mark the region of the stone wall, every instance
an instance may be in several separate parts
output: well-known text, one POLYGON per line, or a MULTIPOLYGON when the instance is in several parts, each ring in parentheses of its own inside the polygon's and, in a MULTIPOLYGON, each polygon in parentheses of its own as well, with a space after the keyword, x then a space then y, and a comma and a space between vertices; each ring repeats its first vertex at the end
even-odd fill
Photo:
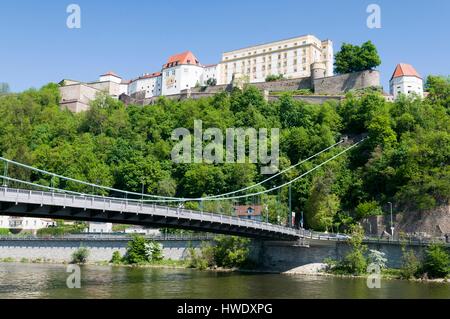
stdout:
MULTIPOLYGON (((307 264, 316 263, 323 263, 326 258, 331 258, 337 260, 344 257, 350 248, 346 243, 342 242, 338 243, 334 242, 316 244, 312 243, 310 247, 293 246, 292 243, 274 242, 260 242, 259 245, 255 245, 253 255, 258 256, 261 262, 260 266, 262 270, 268 270, 278 272, 285 272, 307 264)), ((388 260, 388 267, 395 268, 400 268, 402 261, 402 250, 400 245, 396 244, 389 244, 385 243, 381 244, 373 243, 375 244, 368 244, 368 248, 381 251, 385 253, 388 260)), ((413 249, 418 257, 423 256, 426 247, 417 245, 408 246, 413 249)))
POLYGON ((377 71, 365 71, 361 72, 346 74, 323 78, 315 80, 313 84, 314 88, 314 92, 317 94, 343 94, 348 91, 353 90, 362 89, 372 87, 380 87, 380 73, 377 71))
MULTIPOLYGON (((0 240, 0 259, 5 258, 12 258, 19 262, 23 258, 34 260, 38 259, 56 262, 70 262, 72 253, 82 246, 88 248, 90 253, 87 261, 94 262, 107 261, 111 260, 114 251, 118 251, 123 255, 125 254, 128 240, 43 240, 0 240)), ((202 241, 195 240, 191 241, 183 240, 168 240, 166 241, 159 241, 163 246, 163 254, 166 259, 182 260, 188 257, 188 248, 190 245, 195 248, 199 248, 202 241)))

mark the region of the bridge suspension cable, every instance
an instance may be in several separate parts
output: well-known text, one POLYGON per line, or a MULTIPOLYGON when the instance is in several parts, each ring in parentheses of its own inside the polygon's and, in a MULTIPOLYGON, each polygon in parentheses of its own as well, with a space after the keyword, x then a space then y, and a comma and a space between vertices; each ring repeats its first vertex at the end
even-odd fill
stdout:
MULTIPOLYGON (((164 203, 172 203, 195 202, 229 200, 233 200, 257 196, 273 192, 274 191, 290 185, 313 172, 347 152, 354 148, 363 142, 365 139, 360 140, 362 141, 357 142, 344 150, 318 165, 290 181, 267 190, 254 193, 237 196, 221 198, 223 197, 185 198, 155 199, 150 200, 128 199, 130 201, 136 202, 157 203, 159 202, 164 203)), ((117 200, 117 197, 112 197, 95 195, 91 195, 73 191, 69 191, 48 186, 46 186, 9 177, 5 176, 0 176, 2 179, 24 184, 30 186, 42 188, 53 191, 61 192, 81 196, 86 196, 97 197, 105 199, 117 200)), ((84 185, 97 186, 93 184, 82 182, 84 185)), ((128 192, 127 193, 135 194, 140 196, 143 194, 128 192)), ((29 165, 21 164, 19 165, 28 167, 29 165)), ((53 176, 59 176, 55 174, 48 173, 53 176)), ((111 189, 107 187, 99 187, 105 189, 111 189)), ((31 168, 40 171, 41 170, 30 167, 31 168)), ((15 162, 8 160, 8 162, 15 162)))
MULTIPOLYGON (((145 200, 148 202, 183 202, 188 201, 209 200, 221 198, 224 199, 230 199, 226 196, 243 192, 247 190, 252 189, 265 183, 287 172, 337 146, 343 143, 344 139, 340 141, 303 160, 276 174, 256 184, 237 190, 228 193, 204 197, 195 199, 174 197, 138 193, 122 190, 87 182, 64 176, 44 170, 40 169, 2 157, 0 157, 0 161, 7 163, 4 165, 12 164, 39 173, 50 176, 53 184, 53 178, 57 178, 68 181, 95 188, 104 190, 106 191, 120 193, 126 195, 131 195, 148 198, 153 198, 153 200, 145 200)), ((4 176, 0 176, 0 177, 7 180, 6 165, 4 176)), ((39 184, 31 183, 35 186, 39 186, 39 184)), ((49 189, 57 190, 55 188, 49 187, 49 189)))
POLYGON ((210 199, 215 198, 224 197, 238 193, 244 192, 244 191, 252 189, 258 186, 262 185, 271 180, 307 162, 312 159, 333 148, 343 143, 345 141, 342 139, 337 143, 301 161, 296 164, 291 166, 280 172, 256 184, 237 190, 219 195, 211 196, 206 197, 205 199, 210 199))

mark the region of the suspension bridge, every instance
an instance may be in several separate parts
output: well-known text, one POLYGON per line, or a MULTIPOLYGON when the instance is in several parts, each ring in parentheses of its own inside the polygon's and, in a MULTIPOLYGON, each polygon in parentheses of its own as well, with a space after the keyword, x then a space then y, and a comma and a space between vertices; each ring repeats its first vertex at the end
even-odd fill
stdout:
POLYGON ((0 189, 0 215, 19 217, 49 218, 76 221, 101 222, 119 224, 126 224, 160 228, 173 228, 262 239, 282 241, 298 241, 313 236, 311 232, 291 227, 272 224, 267 222, 245 219, 217 213, 208 213, 197 210, 185 209, 183 204, 189 202, 195 202, 231 200, 266 194, 290 185, 359 145, 363 140, 355 143, 308 171, 290 181, 267 190, 249 194, 238 195, 262 184, 298 166, 343 143, 343 140, 259 183, 236 191, 224 194, 199 198, 182 198, 152 195, 130 192, 85 182, 53 173, 4 158, 0 158, 4 165, 4 173, 0 177, 4 181, 0 189), (40 184, 20 178, 14 178, 8 175, 9 167, 13 165, 37 175, 43 175, 50 176, 50 186, 40 184), (54 187, 54 180, 80 185, 86 188, 90 187, 98 194, 90 194, 54 187), (110 194, 119 194, 123 197, 114 196, 110 194), (106 195, 98 195, 99 192, 106 195))

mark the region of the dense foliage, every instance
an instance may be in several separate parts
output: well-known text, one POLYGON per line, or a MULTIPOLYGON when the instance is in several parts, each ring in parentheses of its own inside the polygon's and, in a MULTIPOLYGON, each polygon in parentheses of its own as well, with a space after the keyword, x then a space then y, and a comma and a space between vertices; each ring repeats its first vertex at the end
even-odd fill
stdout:
POLYGON ((340 51, 336 53, 335 60, 335 72, 341 74, 357 72, 368 70, 372 70, 381 64, 381 60, 378 54, 377 50, 375 46, 371 41, 368 41, 359 46, 346 43, 343 44, 340 51))
MULTIPOLYGON (((266 102, 258 89, 248 86, 243 91, 236 89, 230 94, 222 93, 206 99, 177 101, 161 98, 155 105, 126 107, 121 102, 100 95, 87 113, 75 114, 60 109, 57 84, 50 84, 39 90, 30 90, 20 94, 0 96, 0 152, 5 157, 73 178, 140 193, 143 185, 146 193, 168 196, 196 197, 233 191, 256 183, 268 177, 260 174, 259 164, 175 164, 169 155, 175 142, 170 139, 173 129, 184 127, 192 131, 194 120, 203 119, 203 128, 217 127, 223 130, 234 127, 281 128, 280 147, 280 169, 284 169, 335 143, 344 135, 358 138, 368 133, 369 138, 362 146, 342 156, 295 183, 292 188, 292 206, 298 216, 304 211, 306 226, 319 230, 343 230, 360 218, 386 211, 386 202, 394 202, 397 210, 426 210, 448 203, 450 196, 450 142, 449 81, 444 78, 431 77, 427 84, 431 94, 424 100, 403 97, 394 103, 386 102, 383 96, 376 91, 350 93, 343 102, 328 102, 321 105, 310 105, 286 95, 274 102, 266 102)), ((288 213, 288 190, 285 188, 270 194, 233 202, 229 201, 196 203, 185 203, 188 208, 232 214, 234 204, 264 203, 268 205, 270 222, 286 222, 288 213)), ((90 188, 27 172, 11 165, 8 172, 9 176, 78 191, 93 192, 90 188)), ((342 151, 343 146, 330 151, 284 175, 273 180, 257 189, 269 188, 289 180, 342 151)))
POLYGON ((88 248, 84 247, 81 247, 74 251, 72 255, 72 260, 71 262, 75 264, 84 264, 86 263, 90 252, 89 252, 88 248))
MULTIPOLYGON (((123 262, 130 264, 143 264, 151 262, 157 262, 163 260, 163 249, 162 245, 154 241, 146 239, 146 238, 140 235, 134 235, 132 240, 128 244, 126 253, 123 258, 123 262)), ((114 257, 113 262, 118 262, 118 258, 117 253, 114 257)))
POLYGON ((247 266, 250 266, 251 262, 249 259, 249 246, 250 240, 245 238, 230 236, 217 236, 211 244, 203 244, 199 252, 193 247, 189 247, 189 264, 191 268, 204 269, 213 267, 230 268, 239 268, 247 266))
POLYGON ((450 256, 446 249, 445 245, 439 244, 433 244, 427 249, 424 262, 423 269, 423 273, 426 273, 428 277, 435 278, 443 278, 447 276, 450 272, 450 256))

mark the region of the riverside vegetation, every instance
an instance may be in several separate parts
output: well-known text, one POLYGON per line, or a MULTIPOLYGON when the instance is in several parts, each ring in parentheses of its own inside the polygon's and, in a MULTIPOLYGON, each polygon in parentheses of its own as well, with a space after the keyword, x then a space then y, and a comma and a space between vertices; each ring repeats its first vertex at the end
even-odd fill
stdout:
MULTIPOLYGON (((63 175, 93 183, 140 193, 143 185, 145 192, 164 196, 197 197, 228 192, 254 184, 267 177, 258 174, 259 164, 173 164, 170 154, 173 144, 171 132, 178 127, 192 128, 195 119, 202 119, 204 127, 217 127, 223 130, 230 127, 281 128, 280 147, 280 170, 285 168, 335 143, 344 135, 355 136, 368 133, 369 138, 358 149, 348 153, 295 183, 292 188, 292 207, 295 212, 304 211, 306 227, 321 231, 345 231, 366 216, 382 214, 388 201, 395 202, 397 211, 424 211, 448 204, 450 196, 450 84, 449 78, 431 77, 426 81, 430 95, 423 100, 403 97, 393 103, 387 102, 379 92, 373 91, 349 93, 342 102, 327 102, 322 105, 311 105, 284 95, 278 101, 267 102, 256 88, 248 86, 243 90, 235 89, 231 94, 219 93, 213 97, 197 100, 174 101, 164 98, 159 99, 154 106, 127 106, 106 96, 99 96, 86 113, 74 114, 60 109, 58 86, 50 83, 41 89, 0 97, 0 151, 4 157, 63 175)), ((271 223, 286 222, 288 213, 288 189, 240 202, 246 204, 257 201, 268 205, 268 218, 271 223)), ((81 192, 93 192, 90 188, 26 172, 18 167, 9 167, 9 176, 81 192)), ((339 147, 259 187, 268 189, 287 181, 343 150, 339 147)), ((220 202, 203 202, 203 210, 232 214, 234 202, 224 200, 220 202)), ((78 231, 58 224, 57 229, 41 231, 54 233, 78 231)), ((199 203, 186 203, 186 208, 199 210, 199 203)))
POLYGON ((351 238, 349 241, 350 251, 340 260, 326 259, 327 269, 328 273, 339 275, 349 275, 356 276, 367 275, 367 265, 372 264, 377 265, 385 276, 394 278, 405 279, 435 279, 450 278, 450 255, 443 244, 439 243, 432 244, 426 249, 423 257, 419 258, 413 250, 404 245, 402 247, 402 265, 400 269, 388 269, 386 266, 387 260, 384 253, 374 250, 367 251, 367 246, 363 244, 364 234, 361 226, 356 225, 352 227, 351 238))

